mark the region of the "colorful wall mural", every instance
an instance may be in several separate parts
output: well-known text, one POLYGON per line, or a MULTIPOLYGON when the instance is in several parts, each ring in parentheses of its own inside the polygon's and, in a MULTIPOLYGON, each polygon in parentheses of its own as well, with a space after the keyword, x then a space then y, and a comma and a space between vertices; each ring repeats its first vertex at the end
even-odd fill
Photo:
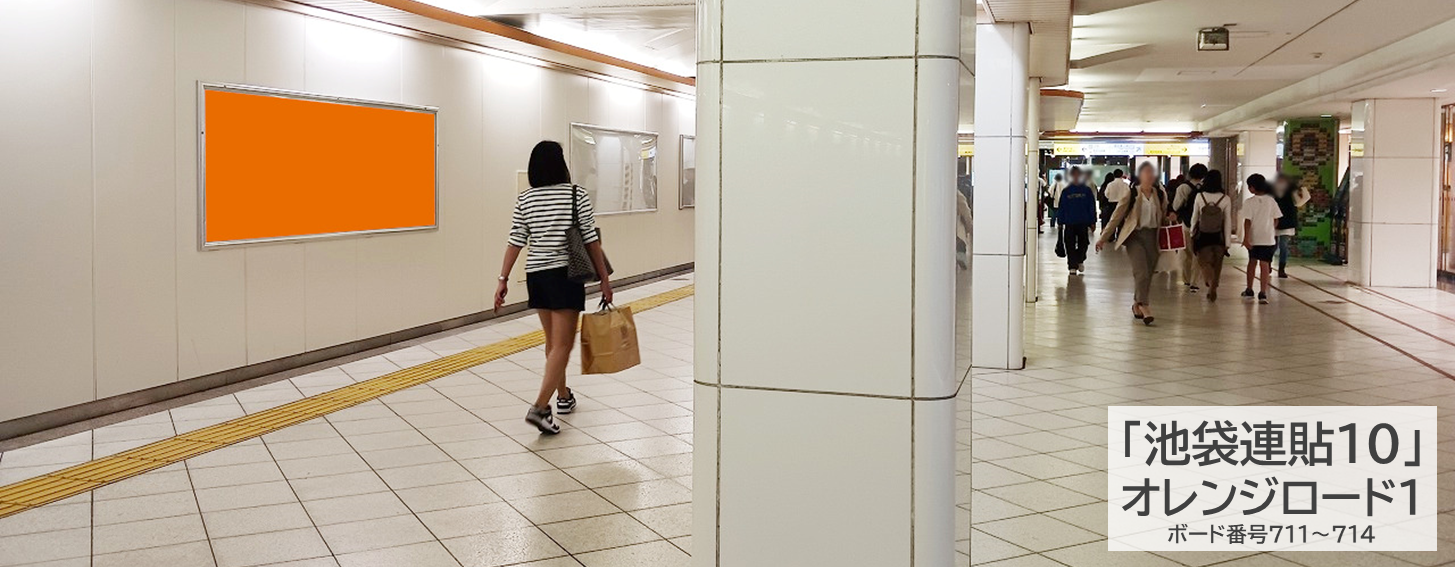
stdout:
POLYGON ((1300 226, 1291 254, 1298 257, 1323 258, 1330 248, 1333 223, 1332 210, 1338 183, 1338 132, 1341 124, 1337 118, 1309 118, 1288 120, 1280 125, 1281 143, 1279 170, 1299 180, 1300 186, 1309 190, 1310 200, 1300 212, 1300 226))

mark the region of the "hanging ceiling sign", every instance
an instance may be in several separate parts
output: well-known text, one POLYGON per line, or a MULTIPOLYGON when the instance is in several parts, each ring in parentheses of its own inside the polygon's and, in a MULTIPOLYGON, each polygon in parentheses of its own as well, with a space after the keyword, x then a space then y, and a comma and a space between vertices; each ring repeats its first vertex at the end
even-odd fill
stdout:
POLYGON ((1149 156, 1173 156, 1208 155, 1210 146, 1205 142, 1146 143, 1140 142, 1056 142, 1053 147, 1054 154, 1060 156, 1092 156, 1096 155, 1149 156))

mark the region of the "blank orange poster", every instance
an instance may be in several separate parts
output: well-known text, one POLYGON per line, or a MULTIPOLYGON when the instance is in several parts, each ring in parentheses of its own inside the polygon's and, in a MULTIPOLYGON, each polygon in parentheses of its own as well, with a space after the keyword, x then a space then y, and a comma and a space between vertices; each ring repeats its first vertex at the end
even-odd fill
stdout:
POLYGON ((436 226, 436 118, 433 113, 207 89, 205 93, 205 212, 204 242, 208 244, 436 226))

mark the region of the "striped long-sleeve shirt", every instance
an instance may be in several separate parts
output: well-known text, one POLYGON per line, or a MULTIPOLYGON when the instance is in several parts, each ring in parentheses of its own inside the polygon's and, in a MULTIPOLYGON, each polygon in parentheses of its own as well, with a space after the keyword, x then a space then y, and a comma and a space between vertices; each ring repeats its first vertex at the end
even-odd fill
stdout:
POLYGON ((599 240, 599 232, 595 226, 593 206, 585 189, 575 185, 560 184, 548 186, 530 188, 519 195, 514 211, 508 242, 511 246, 528 247, 525 268, 526 272, 534 272, 567 266, 569 262, 566 233, 573 223, 572 206, 576 208, 584 243, 588 244, 599 240))

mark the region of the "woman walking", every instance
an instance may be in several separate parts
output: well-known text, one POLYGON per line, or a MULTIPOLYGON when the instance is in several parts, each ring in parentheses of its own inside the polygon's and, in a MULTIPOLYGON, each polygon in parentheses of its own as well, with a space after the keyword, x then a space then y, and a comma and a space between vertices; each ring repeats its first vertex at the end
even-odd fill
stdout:
POLYGON ((1208 301, 1216 301, 1218 287, 1225 257, 1231 242, 1233 224, 1231 199, 1226 195, 1221 171, 1212 170, 1207 173, 1200 190, 1195 197, 1190 226, 1193 232, 1191 244, 1198 264, 1198 270, 1208 291, 1207 295, 1208 301))
MULTIPOLYGON (((1149 302, 1152 275, 1159 256, 1158 231, 1165 221, 1169 224, 1176 219, 1168 210, 1168 204, 1165 192, 1158 186, 1156 169, 1149 163, 1143 163, 1138 170, 1137 188, 1118 203, 1108 226, 1117 228, 1115 240, 1116 247, 1126 249, 1131 263, 1135 283, 1134 300, 1132 307, 1133 317, 1140 320, 1146 325, 1151 325, 1154 321, 1149 302)), ((1113 230, 1103 230, 1095 248, 1099 253, 1108 241, 1112 241, 1113 230)))
POLYGON ((585 308, 585 284, 567 277, 569 259, 567 230, 577 225, 599 278, 603 304, 611 304, 613 296, 599 233, 595 226, 592 203, 585 189, 572 184, 561 145, 552 141, 541 141, 533 149, 528 166, 529 188, 518 196, 493 305, 497 311, 504 305, 510 273, 522 249, 528 247, 525 270, 529 307, 537 310, 546 339, 546 366, 539 394, 525 419, 545 434, 556 434, 561 430, 554 420, 550 404, 552 395, 556 394, 556 411, 561 414, 571 413, 576 408, 576 399, 566 383, 566 369, 575 339, 580 314, 585 308))

